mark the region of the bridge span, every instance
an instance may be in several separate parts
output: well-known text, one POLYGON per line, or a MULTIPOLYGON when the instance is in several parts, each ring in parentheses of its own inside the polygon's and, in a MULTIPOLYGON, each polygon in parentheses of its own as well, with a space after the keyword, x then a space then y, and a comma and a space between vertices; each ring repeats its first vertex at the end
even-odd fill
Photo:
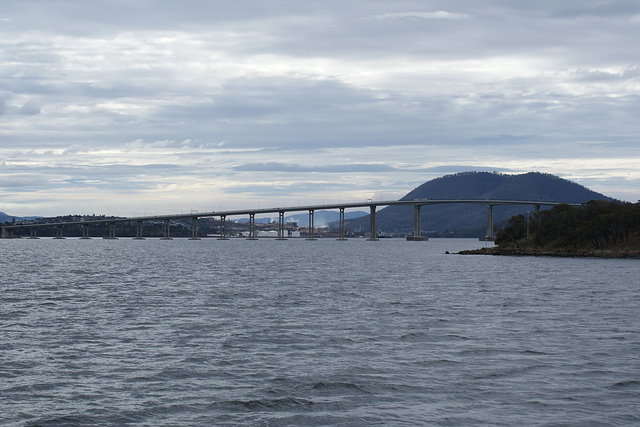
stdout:
POLYGON ((534 206, 537 215, 541 206, 554 206, 562 204, 580 207, 580 203, 566 203, 551 201, 472 199, 414 199, 410 200, 374 201, 342 203, 237 210, 203 212, 199 213, 129 217, 48 223, 34 221, 0 226, 2 238, 14 238, 16 229, 30 229, 30 238, 37 238, 37 229, 56 227, 56 238, 60 239, 64 238, 62 230, 66 226, 80 225, 82 229, 82 239, 89 239, 89 226, 99 224, 109 224, 109 235, 104 238, 116 239, 115 224, 126 222, 136 222, 136 239, 143 239, 143 223, 150 221, 163 221, 163 239, 170 239, 170 221, 181 219, 191 219, 192 225, 192 233, 190 239, 198 240, 197 225, 198 218, 213 217, 219 217, 221 222, 221 240, 226 240, 226 218, 233 216, 249 216, 249 240, 256 239, 255 222, 255 215, 278 213, 278 239, 284 240, 284 224, 285 213, 307 211, 309 216, 309 231, 308 240, 314 240, 314 211, 339 209, 339 240, 345 240, 345 223, 344 214, 346 209, 357 208, 369 208, 370 232, 368 240, 378 240, 376 234, 376 211, 379 206, 409 205, 414 207, 414 235, 407 240, 427 240, 426 236, 421 236, 421 207, 438 204, 478 204, 487 206, 487 234, 479 239, 494 241, 493 222, 493 207, 497 205, 529 205, 534 206))

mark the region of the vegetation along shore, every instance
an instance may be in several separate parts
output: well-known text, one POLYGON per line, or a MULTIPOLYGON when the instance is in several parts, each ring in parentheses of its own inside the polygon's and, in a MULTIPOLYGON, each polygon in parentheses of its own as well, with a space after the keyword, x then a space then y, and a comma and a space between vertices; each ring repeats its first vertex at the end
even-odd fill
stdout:
POLYGON ((458 252, 462 254, 486 254, 490 255, 580 257, 625 258, 640 258, 640 202, 635 204, 615 201, 593 200, 580 207, 573 207, 566 205, 559 205, 549 210, 541 211, 538 215, 527 218, 523 215, 517 215, 508 220, 507 225, 496 234, 495 247, 458 252))

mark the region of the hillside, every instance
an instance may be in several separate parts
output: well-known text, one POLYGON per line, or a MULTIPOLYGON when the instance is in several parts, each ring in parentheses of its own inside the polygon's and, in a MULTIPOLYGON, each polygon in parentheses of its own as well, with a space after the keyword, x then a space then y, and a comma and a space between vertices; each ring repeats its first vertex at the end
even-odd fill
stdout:
MULTIPOLYGON (((466 172, 442 177, 426 182, 405 195, 401 200, 410 200, 422 198, 443 199, 508 199, 558 201, 570 203, 582 203, 592 200, 613 200, 578 184, 553 175, 534 172, 517 175, 512 175, 484 172, 466 172)), ((441 205, 423 206, 421 213, 421 229, 428 234, 445 230, 457 237, 476 237, 486 232, 486 207, 482 205, 465 205, 447 204, 441 205)), ((413 230, 414 212, 412 206, 390 206, 379 210, 376 215, 376 224, 380 232, 396 234, 411 234, 413 230)), ((494 206, 493 214, 494 224, 506 221, 513 216, 533 210, 533 206, 494 206)), ((347 226, 364 232, 369 230, 369 215, 358 219, 347 221, 347 226)))
POLYGON ((498 232, 495 242, 497 246, 492 248, 460 252, 464 254, 520 255, 572 256, 621 257, 640 258, 640 203, 635 204, 618 202, 590 201, 585 206, 575 207, 560 205, 540 213, 539 217, 527 222, 525 217, 521 215, 510 218, 505 227, 498 232))

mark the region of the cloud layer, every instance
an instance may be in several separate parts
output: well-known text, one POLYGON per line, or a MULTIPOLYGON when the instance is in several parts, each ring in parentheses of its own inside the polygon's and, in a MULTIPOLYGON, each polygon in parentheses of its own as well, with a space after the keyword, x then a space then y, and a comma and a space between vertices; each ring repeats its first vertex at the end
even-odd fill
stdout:
POLYGON ((248 1, 228 2, 182 1, 95 1, 81 5, 71 0, 31 1, 7 0, 0 13, 0 210, 16 215, 48 215, 75 213, 143 214, 304 203, 400 197, 423 182, 443 174, 466 170, 494 170, 517 173, 535 170, 559 175, 611 196, 635 202, 640 196, 639 146, 640 72, 635 45, 640 35, 640 6, 637 2, 595 1, 542 1, 526 4, 503 1, 366 1, 342 2, 248 1))

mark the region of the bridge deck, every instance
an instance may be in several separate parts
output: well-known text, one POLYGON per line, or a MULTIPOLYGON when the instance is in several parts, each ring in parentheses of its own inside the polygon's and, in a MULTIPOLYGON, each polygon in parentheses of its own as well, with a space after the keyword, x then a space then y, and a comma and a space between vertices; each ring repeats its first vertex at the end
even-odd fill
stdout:
MULTIPOLYGON (((198 218, 211 217, 219 217, 224 220, 229 216, 250 216, 250 228, 253 229, 256 214, 262 214, 279 213, 279 222, 283 222, 284 212, 293 212, 308 211, 310 216, 310 228, 313 229, 313 212, 317 210, 325 210, 340 209, 341 213, 340 227, 342 236, 344 224, 343 216, 345 209, 369 207, 370 211, 370 219, 371 227, 374 232, 369 238, 375 241, 375 214, 377 206, 407 205, 416 207, 416 215, 414 236, 420 236, 419 207, 438 204, 478 204, 487 206, 487 237, 493 237, 492 207, 498 205, 534 205, 537 212, 540 206, 554 206, 562 204, 578 206, 582 204, 550 201, 474 199, 414 199, 410 200, 375 201, 311 205, 220 211, 182 214, 110 218, 51 223, 31 222, 0 226, 2 237, 6 237, 14 231, 20 229, 32 229, 32 236, 35 236, 35 229, 49 227, 58 227, 58 237, 61 237, 61 227, 75 225, 82 225, 84 229, 83 236, 87 238, 86 227, 92 224, 111 224, 110 237, 115 239, 113 224, 123 222, 134 222, 141 223, 147 221, 165 221, 165 237, 169 238, 168 221, 179 219, 191 219, 195 231, 197 227, 196 222, 198 218)), ((139 230, 137 238, 141 237, 139 230)))

